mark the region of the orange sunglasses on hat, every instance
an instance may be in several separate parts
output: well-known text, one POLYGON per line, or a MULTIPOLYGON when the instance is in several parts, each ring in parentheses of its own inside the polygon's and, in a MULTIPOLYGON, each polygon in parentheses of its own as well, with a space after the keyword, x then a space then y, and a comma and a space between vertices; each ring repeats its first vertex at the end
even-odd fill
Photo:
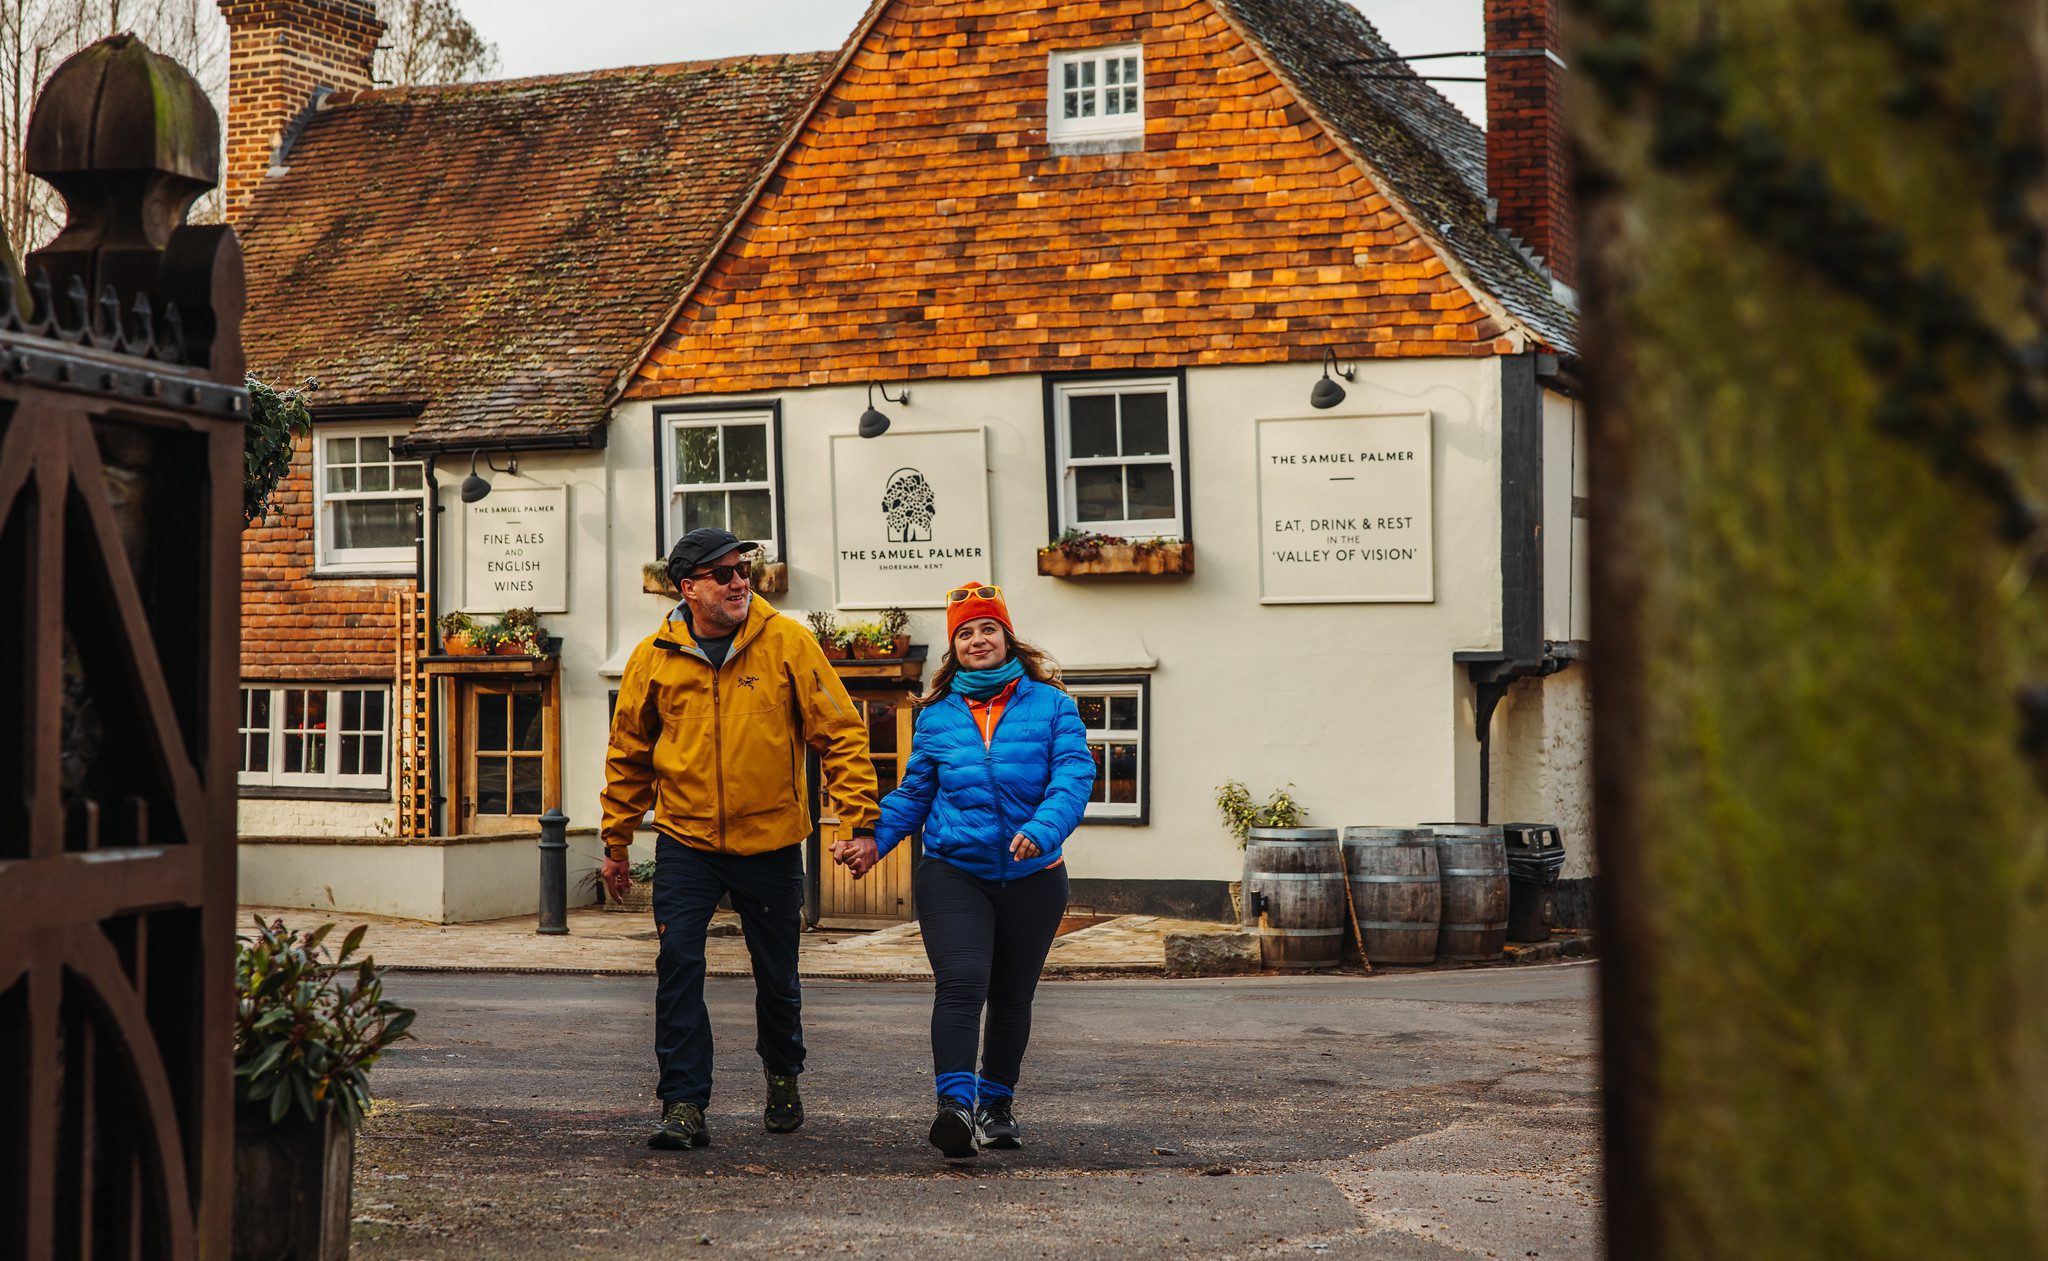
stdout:
POLYGON ((950 590, 947 595, 947 633, 949 643, 962 624, 981 618, 993 618, 1015 635, 1001 588, 990 584, 972 583, 950 590))

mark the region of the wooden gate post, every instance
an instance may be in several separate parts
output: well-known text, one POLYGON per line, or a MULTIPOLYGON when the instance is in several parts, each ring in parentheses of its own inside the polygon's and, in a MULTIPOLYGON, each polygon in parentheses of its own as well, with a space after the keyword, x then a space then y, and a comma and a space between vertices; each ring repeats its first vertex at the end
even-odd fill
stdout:
POLYGON ((0 672, 0 1093, 0 1256, 227 1257, 230 1246, 237 707, 244 424, 249 406, 241 359, 242 261, 232 229, 183 224, 186 208, 218 179, 219 120, 191 75, 127 35, 85 48, 51 75, 29 123, 25 166, 63 193, 70 216, 60 237, 27 258, 25 277, 0 256, 0 672))

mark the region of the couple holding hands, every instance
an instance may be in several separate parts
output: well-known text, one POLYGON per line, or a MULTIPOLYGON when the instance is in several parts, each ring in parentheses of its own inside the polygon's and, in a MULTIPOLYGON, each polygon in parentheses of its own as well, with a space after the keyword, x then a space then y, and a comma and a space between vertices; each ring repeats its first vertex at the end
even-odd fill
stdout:
POLYGON ((653 905, 660 940, 655 1017, 663 1121, 648 1143, 660 1148, 698 1148, 710 1140, 711 1034, 703 997, 705 933, 720 897, 728 895, 740 917, 756 983, 757 1047, 767 1075, 764 1123, 769 1132, 793 1132, 804 1118, 797 1082, 804 1060, 796 961, 802 921, 801 843, 812 829, 802 784, 803 744, 819 750, 828 797, 851 832, 830 853, 859 879, 911 833, 922 830, 924 850, 912 877, 916 906, 936 985, 931 1031, 937 1108, 929 1139, 950 1159, 1022 1144, 1011 1105, 1029 1035, 1034 990, 1068 898, 1062 846, 1081 819, 1096 772, 1075 705, 1045 654, 1017 638, 1000 588, 976 583, 946 593, 948 647, 919 706, 911 752, 899 787, 878 804, 863 722, 811 632, 750 591, 749 543, 707 527, 686 533, 671 552, 668 569, 683 598, 659 631, 637 646, 624 673, 613 719, 603 799, 606 885, 622 891, 627 879, 626 845, 650 808, 657 837, 653 905))

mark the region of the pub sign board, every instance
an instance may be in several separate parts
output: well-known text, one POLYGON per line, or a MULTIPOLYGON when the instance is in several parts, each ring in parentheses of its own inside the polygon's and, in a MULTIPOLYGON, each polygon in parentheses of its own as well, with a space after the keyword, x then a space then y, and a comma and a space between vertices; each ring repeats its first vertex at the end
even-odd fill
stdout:
POLYGON ((871 440, 847 434, 833 436, 831 446, 836 595, 839 608, 943 608, 945 592, 962 584, 991 581, 991 543, 985 430, 972 428, 887 433, 871 440))
POLYGON ((1257 423, 1261 603, 1433 602, 1433 482, 1430 414, 1421 414, 1265 419, 1257 423))
POLYGON ((530 607, 539 612, 567 612, 568 486, 533 488, 494 488, 486 498, 463 506, 464 567, 464 610, 475 612, 502 612, 510 608, 530 607))

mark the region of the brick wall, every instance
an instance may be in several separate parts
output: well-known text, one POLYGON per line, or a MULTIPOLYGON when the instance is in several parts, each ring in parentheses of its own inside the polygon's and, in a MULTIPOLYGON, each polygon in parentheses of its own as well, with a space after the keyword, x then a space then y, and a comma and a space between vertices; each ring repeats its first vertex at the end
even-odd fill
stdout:
MULTIPOLYGON (((1567 147, 1562 115, 1562 65, 1549 57, 1491 57, 1487 63, 1488 184, 1498 204, 1498 223, 1545 259, 1554 277, 1568 284, 1575 284, 1576 248, 1567 147)), ((1558 0, 1485 0, 1486 45, 1489 51, 1533 49, 1556 51, 1561 47, 1558 0)))
POLYGON ((267 170, 289 123, 308 107, 317 88, 367 88, 372 86, 371 61, 383 27, 370 0, 217 0, 230 31, 225 200, 231 221, 267 170))
POLYGON ((295 453, 291 471, 274 500, 272 515, 250 526, 243 534, 242 676, 246 680, 392 680, 397 628, 391 613, 391 596, 414 588, 411 579, 310 578, 316 562, 311 477, 311 443, 295 453))
POLYGON ((1500 354, 1502 328, 1211 6, 1187 0, 1116 0, 1048 6, 1037 0, 914 0, 892 6, 873 27, 633 384, 633 396, 782 388, 868 379, 1315 359, 1325 345, 1345 356, 1500 354), (1138 41, 1145 46, 1146 131, 1140 152, 1056 154, 1045 137, 1048 54, 1138 41))

